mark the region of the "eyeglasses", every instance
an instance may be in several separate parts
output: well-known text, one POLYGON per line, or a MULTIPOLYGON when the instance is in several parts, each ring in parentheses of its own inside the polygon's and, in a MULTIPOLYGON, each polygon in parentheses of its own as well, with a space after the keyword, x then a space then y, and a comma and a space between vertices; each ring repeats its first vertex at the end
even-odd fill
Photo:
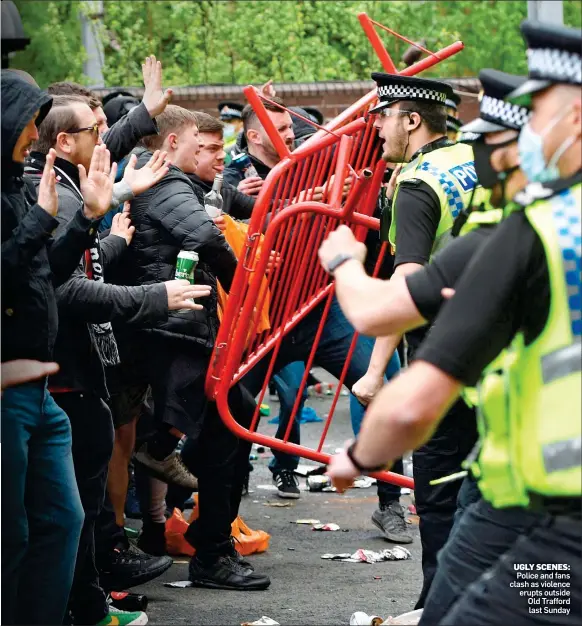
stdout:
POLYGON ((399 114, 407 114, 414 113, 411 111, 398 109, 394 109, 386 108, 381 110, 377 113, 378 117, 382 118, 393 117, 399 114))
POLYGON ((99 126, 96 122, 94 125, 87 127, 83 128, 73 129, 66 131, 69 134, 75 134, 87 131, 91 131, 95 136, 98 136, 99 132, 99 126))

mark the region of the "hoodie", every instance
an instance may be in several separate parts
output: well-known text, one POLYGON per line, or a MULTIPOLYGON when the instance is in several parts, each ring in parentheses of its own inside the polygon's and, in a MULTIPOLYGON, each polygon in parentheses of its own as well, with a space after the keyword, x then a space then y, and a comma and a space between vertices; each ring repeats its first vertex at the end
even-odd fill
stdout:
POLYGON ((69 227, 53 240, 52 234, 59 222, 36 203, 36 191, 23 178, 24 165, 12 160, 13 150, 24 128, 38 111, 37 126, 41 124, 52 106, 52 98, 36 86, 24 80, 20 74, 2 69, 1 78, 2 170, 1 189, 1 209, 2 213, 1 234, 2 244, 1 277, 2 317, 1 357, 3 362, 16 359, 52 360, 58 322, 54 288, 65 282, 77 267, 83 251, 91 241, 91 232, 95 227, 94 221, 86 219, 81 210, 76 214, 69 227))

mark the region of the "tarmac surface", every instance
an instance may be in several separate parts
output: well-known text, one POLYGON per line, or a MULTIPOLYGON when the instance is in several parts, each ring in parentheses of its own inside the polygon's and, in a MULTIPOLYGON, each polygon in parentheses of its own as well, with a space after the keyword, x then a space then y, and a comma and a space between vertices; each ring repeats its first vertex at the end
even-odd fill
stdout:
MULTIPOLYGON (((250 494, 243 499, 241 515, 250 528, 266 530, 272 537, 267 552, 248 557, 256 569, 271 577, 271 587, 265 591, 242 592, 194 588, 178 589, 164 587, 163 583, 188 579, 188 557, 174 557, 174 565, 161 577, 131 591, 145 594, 149 597, 148 615, 150 624, 238 625, 267 616, 284 625, 309 625, 348 624, 352 612, 360 611, 385 618, 413 610, 422 583, 420 542, 417 517, 409 514, 408 518, 415 542, 406 546, 413 556, 410 560, 384 562, 375 564, 338 562, 320 559, 324 553, 352 553, 361 548, 378 551, 395 546, 385 540, 371 522, 370 517, 377 505, 376 486, 352 490, 346 494, 303 491, 299 500, 281 500, 274 489, 268 464, 272 456, 269 448, 253 462, 254 468, 250 478, 250 494), (302 518, 315 518, 323 523, 336 522, 345 532, 315 532, 309 526, 292 523, 302 518), (288 507, 273 507, 268 504, 290 502, 288 507)), ((324 451, 332 452, 352 436, 348 398, 342 396, 324 445, 324 451)), ((301 424, 302 443, 314 447, 321 436, 323 423, 301 424)), ((329 398, 309 398, 307 405, 313 407, 320 417, 324 417, 331 403, 329 398)), ((263 418, 260 431, 273 435, 276 427, 263 418)), ((269 399, 272 416, 278 414, 278 403, 269 399)), ((401 500, 407 508, 411 496, 403 495, 401 500)), ((302 459, 300 463, 315 466, 312 462, 302 459)), ((305 489, 305 480, 300 478, 300 487, 305 489)))

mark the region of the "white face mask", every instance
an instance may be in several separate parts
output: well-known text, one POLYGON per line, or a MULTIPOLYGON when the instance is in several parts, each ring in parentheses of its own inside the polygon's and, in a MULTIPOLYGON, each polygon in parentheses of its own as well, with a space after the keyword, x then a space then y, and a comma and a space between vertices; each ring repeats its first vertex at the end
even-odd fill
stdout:
POLYGON ((236 130, 236 126, 233 124, 229 123, 225 123, 223 129, 223 136, 225 141, 227 141, 235 136, 237 131, 236 130))
POLYGON ((520 165, 529 182, 547 182, 561 178, 557 164, 564 153, 576 140, 574 136, 567 137, 555 152, 548 163, 546 163, 544 153, 544 139, 557 124, 570 112, 570 108, 555 116, 541 133, 537 134, 531 127, 530 121, 521 130, 518 140, 518 146, 520 165))

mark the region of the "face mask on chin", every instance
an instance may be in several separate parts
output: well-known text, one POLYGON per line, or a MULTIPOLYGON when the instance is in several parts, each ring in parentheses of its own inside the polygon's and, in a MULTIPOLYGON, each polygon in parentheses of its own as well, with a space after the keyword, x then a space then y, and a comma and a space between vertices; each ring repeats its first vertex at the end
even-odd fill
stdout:
POLYGON ((557 124, 569 113, 570 109, 564 111, 555 116, 540 134, 534 132, 529 121, 523 128, 518 139, 518 145, 520 165, 529 182, 537 182, 542 183, 552 181, 560 178, 560 173, 557 165, 564 152, 576 141, 574 136, 567 137, 557 149, 547 164, 544 153, 544 139, 557 124))

